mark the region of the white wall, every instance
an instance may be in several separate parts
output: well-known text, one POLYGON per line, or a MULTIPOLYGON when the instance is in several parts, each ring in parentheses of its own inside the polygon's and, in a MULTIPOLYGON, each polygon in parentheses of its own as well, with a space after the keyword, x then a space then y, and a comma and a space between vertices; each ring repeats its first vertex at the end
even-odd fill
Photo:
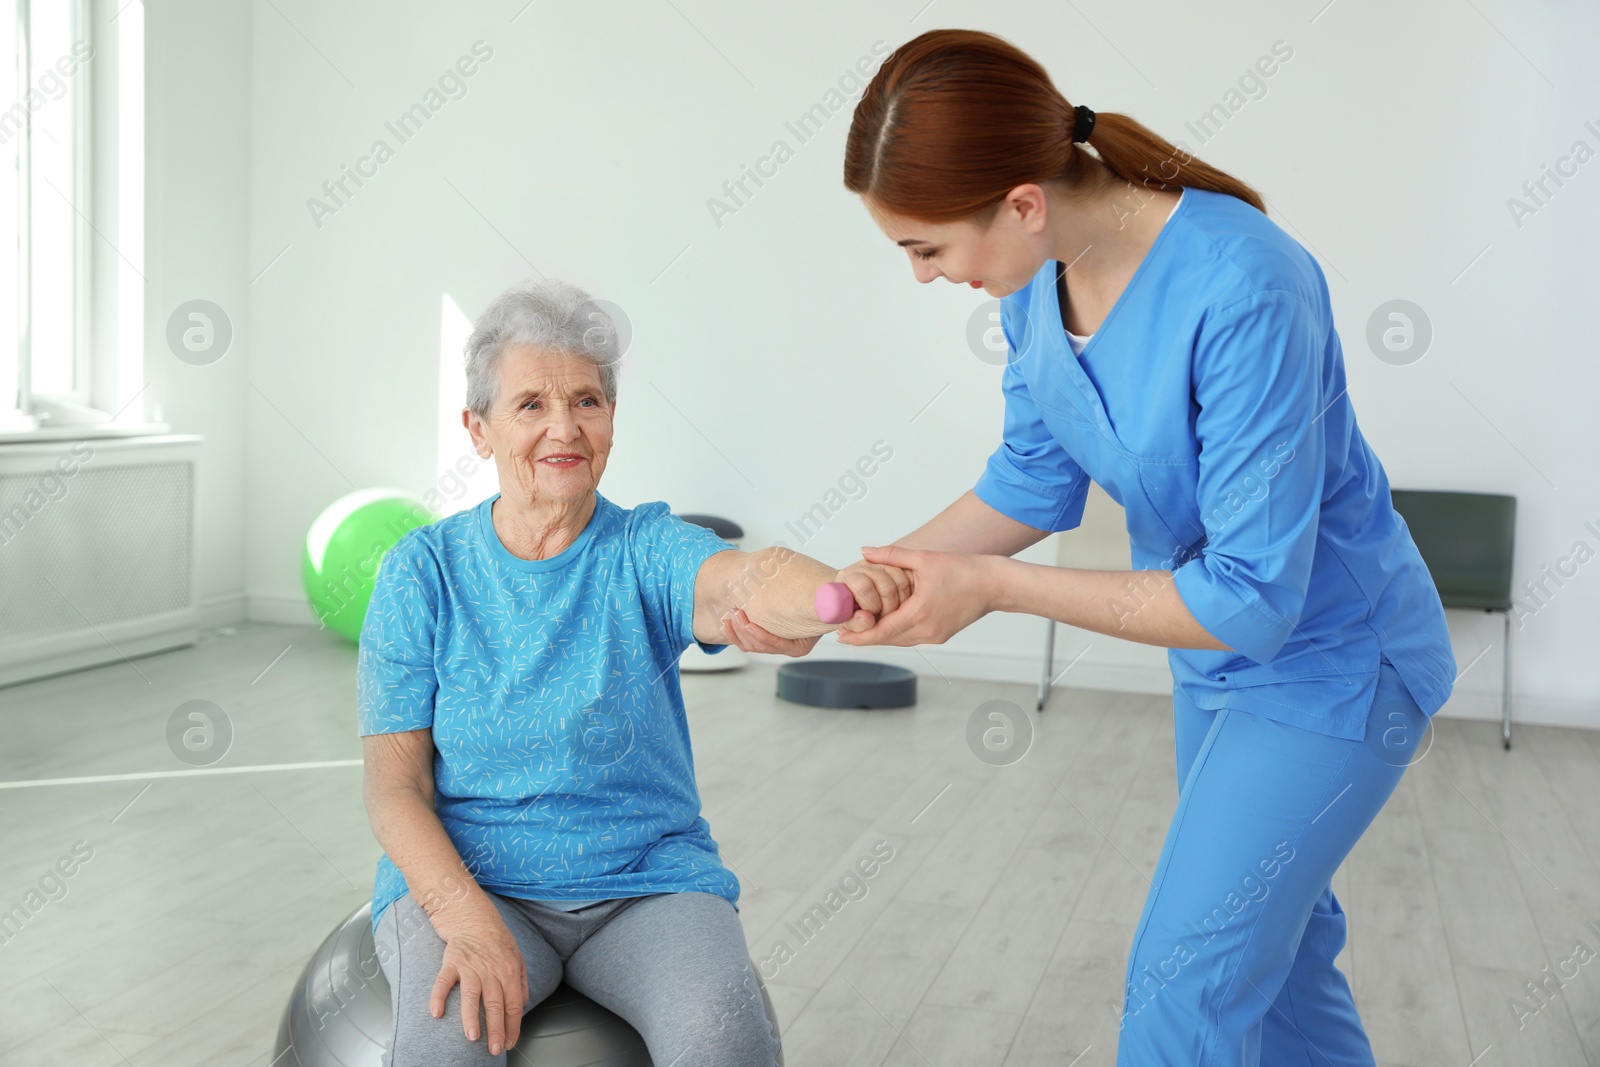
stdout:
POLYGON ((141 400, 149 417, 206 437, 198 481, 200 594, 204 622, 214 624, 243 618, 245 602, 246 506, 244 467, 250 346, 248 296, 252 274, 248 228, 251 179, 249 155, 250 67, 250 4, 245 0, 146 0, 146 205, 145 318, 147 388, 141 400), (208 366, 180 362, 167 347, 166 326, 177 306, 193 299, 208 299, 226 310, 235 332, 228 352, 208 366))
MULTIPOLYGON (((168 139, 150 150, 171 204, 186 204, 181 229, 151 217, 151 248, 167 245, 170 300, 199 287, 242 301, 241 358, 219 368, 215 407, 193 382, 168 382, 168 416, 228 449, 245 426, 245 581, 252 617, 305 621, 297 574, 298 542, 319 508, 351 487, 390 484, 425 492, 442 476, 435 435, 442 298, 472 316, 501 288, 536 271, 565 277, 624 307, 635 329, 620 396, 618 444, 601 490, 626 506, 652 499, 740 520, 752 545, 794 539, 785 529, 881 438, 895 456, 804 550, 837 565, 916 526, 972 485, 1000 433, 999 368, 974 358, 965 329, 983 294, 942 284, 921 288, 839 179, 848 106, 804 145, 786 127, 858 61, 937 25, 992 29, 1038 56, 1073 102, 1131 114, 1264 192, 1274 218, 1318 255, 1330 281, 1359 422, 1396 486, 1514 493, 1519 499, 1518 583, 1585 543, 1600 550, 1600 478, 1594 470, 1596 370, 1585 306, 1597 280, 1589 239, 1600 217, 1600 161, 1585 165, 1534 215, 1514 224, 1506 201, 1580 139, 1600 150, 1600 93, 1579 41, 1594 40, 1596 14, 1544 5, 1178 4, 1150 12, 1111 3, 717 5, 701 2, 435 4, 283 0, 250 4, 249 60, 239 57, 236 5, 173 4, 207 29, 151 16, 151 38, 189 57, 165 72, 168 139), (1435 330, 1427 356, 1405 367, 1379 361, 1364 341, 1369 315, 1395 297, 1419 303, 1435 330), (480 39, 494 54, 407 144, 385 128, 480 39), (781 138, 795 155, 718 226, 706 203, 781 138), (319 226, 306 203, 382 138, 395 154, 319 226), (1279 40, 1293 50, 1256 100, 1227 94, 1279 40), (1187 127, 1215 102, 1238 110, 1205 144, 1187 127), (226 237, 247 194, 249 245, 230 254, 226 237), (222 230, 196 263, 189 242, 214 216, 222 230), (249 172, 236 174, 234 145, 249 131, 249 172), (249 111, 237 86, 248 70, 249 111)), ((1586 564, 1517 633, 1519 718, 1600 726, 1600 563, 1586 564)), ((943 674, 1032 680, 1044 631, 1038 619, 992 615, 943 647, 872 654, 918 668, 930 686, 943 674)), ((1164 651, 1098 637, 1063 684, 1166 688, 1164 651)), ((1452 714, 1497 714, 1498 648, 1461 678, 1452 714)), ((1497 619, 1451 613, 1458 660, 1464 667, 1499 638, 1497 619)), ((1068 630, 1058 644, 1062 666, 1092 639, 1068 630)), ((214 541, 237 530, 211 515, 214 541)), ((1052 560, 1048 541, 1024 558, 1052 560)))

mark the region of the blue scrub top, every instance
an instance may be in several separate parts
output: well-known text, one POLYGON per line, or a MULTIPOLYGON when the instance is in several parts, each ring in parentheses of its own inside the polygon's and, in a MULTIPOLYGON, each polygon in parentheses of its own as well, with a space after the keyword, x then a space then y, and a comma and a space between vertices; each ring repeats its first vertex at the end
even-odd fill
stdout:
MULTIPOLYGON (((1001 322, 1010 349, 1002 380, 1005 402, 1003 439, 974 489, 980 499, 1011 518, 1049 532, 1071 530, 1080 523, 1091 478, 1125 509, 1134 569, 1172 569, 1179 595, 1201 626, 1235 651, 1168 650, 1176 688, 1202 709, 1233 708, 1343 739, 1362 739, 1383 657, 1394 665, 1415 702, 1430 716, 1447 700, 1457 671, 1440 598, 1402 518, 1393 510, 1386 473, 1356 425, 1325 278, 1314 258, 1263 213, 1233 196, 1188 187, 1125 290, 1079 356, 1067 344, 1055 281, 1060 264, 1048 261, 1027 286, 1001 300, 1001 322)), ((1147 593, 1125 597, 1121 614, 1135 614, 1147 593)))

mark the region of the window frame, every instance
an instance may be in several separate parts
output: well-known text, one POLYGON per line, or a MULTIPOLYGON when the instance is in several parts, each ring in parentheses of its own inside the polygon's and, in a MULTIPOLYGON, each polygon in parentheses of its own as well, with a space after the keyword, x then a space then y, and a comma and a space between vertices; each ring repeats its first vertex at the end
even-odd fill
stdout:
MULTIPOLYGON (((17 337, 0 341, 17 346, 17 382, 0 382, 0 442, 98 428, 103 432, 149 432, 156 429, 131 402, 142 392, 147 372, 144 359, 146 173, 129 178, 121 172, 125 158, 142 168, 148 119, 146 89, 136 85, 138 115, 125 115, 123 58, 118 51, 125 45, 144 50, 143 26, 131 36, 119 21, 136 4, 141 24, 146 14, 144 0, 41 0, 71 5, 67 48, 75 54, 80 43, 88 47, 70 74, 72 156, 70 184, 71 268, 71 390, 42 392, 35 387, 37 365, 32 317, 35 279, 32 215, 36 196, 57 194, 35 183, 32 167, 36 127, 26 96, 39 77, 60 58, 35 56, 30 32, 33 0, 15 0, 18 38, 16 99, 25 120, 17 148, 18 293, 17 337), (126 277, 121 247, 130 225, 137 227, 133 280, 126 277), (138 215, 123 219, 124 191, 137 197, 132 207, 138 215), (133 301, 131 310, 120 308, 123 300, 133 301), (134 137, 133 152, 122 141, 134 137), (124 342, 136 350, 124 354, 124 342), (122 323, 128 313, 137 321, 122 323)), ((148 74, 142 54, 130 76, 142 79, 148 74)))

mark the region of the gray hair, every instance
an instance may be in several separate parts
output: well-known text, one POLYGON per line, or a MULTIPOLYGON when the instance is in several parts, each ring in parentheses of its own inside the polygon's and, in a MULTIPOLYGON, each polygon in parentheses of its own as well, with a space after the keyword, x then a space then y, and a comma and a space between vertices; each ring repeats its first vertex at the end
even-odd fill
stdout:
POLYGON ((488 305, 478 317, 464 347, 467 407, 482 418, 493 406, 498 396, 500 356, 508 345, 520 344, 573 356, 598 366, 607 404, 615 403, 617 392, 617 362, 620 357, 618 331, 611 315, 582 288, 554 278, 526 281, 506 290, 488 305))

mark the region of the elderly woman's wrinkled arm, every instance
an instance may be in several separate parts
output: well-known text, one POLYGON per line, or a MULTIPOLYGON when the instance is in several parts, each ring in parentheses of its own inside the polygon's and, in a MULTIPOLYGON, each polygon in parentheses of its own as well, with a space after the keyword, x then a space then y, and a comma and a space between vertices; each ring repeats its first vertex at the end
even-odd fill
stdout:
POLYGON ((473 879, 443 827, 434 808, 432 764, 434 749, 430 729, 367 735, 362 738, 364 761, 363 796, 369 820, 378 843, 405 876, 415 901, 436 921, 469 909, 468 903, 479 897, 486 904, 488 899, 473 879))
POLYGON ((823 622, 817 616, 814 604, 816 592, 821 585, 839 580, 839 570, 780 545, 754 552, 730 550, 711 555, 697 574, 693 628, 695 638, 708 644, 728 644, 723 618, 742 609, 748 619, 779 638, 796 639, 814 638, 839 629, 863 630, 876 622, 875 614, 862 608, 845 624, 823 622))
POLYGON ((490 896, 478 885, 444 828, 434 807, 433 746, 431 729, 363 736, 364 800, 374 834, 386 854, 403 875, 415 901, 423 908, 447 949, 429 1001, 433 1016, 443 1018, 451 988, 461 984, 461 1026, 468 1041, 478 1040, 481 1002, 491 1056, 516 1043, 522 1012, 528 997, 525 963, 521 951, 490 896))

